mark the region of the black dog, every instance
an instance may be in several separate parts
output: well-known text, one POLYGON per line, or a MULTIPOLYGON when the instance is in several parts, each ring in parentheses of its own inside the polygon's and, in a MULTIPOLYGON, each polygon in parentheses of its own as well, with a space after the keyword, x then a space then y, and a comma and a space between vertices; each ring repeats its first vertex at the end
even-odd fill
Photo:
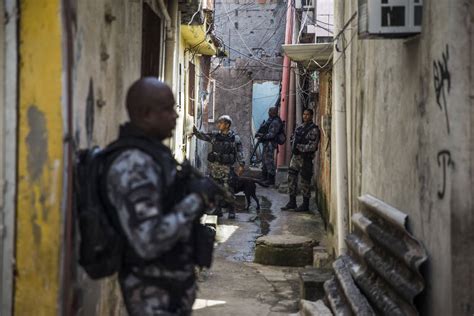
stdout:
POLYGON ((267 187, 269 186, 256 179, 247 177, 239 177, 234 175, 229 182, 230 186, 231 186, 234 194, 244 191, 243 192, 245 195, 247 203, 246 209, 249 210, 251 202, 251 196, 255 200, 257 205, 256 209, 260 211, 260 204, 258 199, 256 195, 256 183, 263 187, 267 187))

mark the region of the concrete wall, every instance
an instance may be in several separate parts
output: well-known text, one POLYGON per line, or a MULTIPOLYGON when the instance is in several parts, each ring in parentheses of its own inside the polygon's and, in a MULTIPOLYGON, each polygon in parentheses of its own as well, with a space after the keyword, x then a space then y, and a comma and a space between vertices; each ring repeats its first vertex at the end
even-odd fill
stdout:
POLYGON ((275 1, 253 1, 215 0, 215 33, 220 38, 231 48, 225 47, 230 57, 225 59, 224 63, 228 66, 234 64, 238 57, 249 56, 258 57, 270 57, 281 56, 281 45, 284 41, 284 36, 286 17, 286 2, 281 0, 275 1))
MULTIPOLYGON (((82 148, 98 145, 103 146, 112 140, 117 136, 119 125, 127 119, 125 108, 125 98, 127 89, 133 81, 140 77, 141 72, 142 28, 142 1, 110 0, 87 0, 77 1, 74 42, 73 85, 74 135, 77 144, 82 148), (116 18, 108 23, 105 18, 106 14, 116 18)), ((118 314, 121 304, 121 299, 117 284, 113 279, 100 282, 90 280, 78 269, 76 279, 75 306, 82 306, 78 311, 78 315, 91 315, 118 314)))
POLYGON ((315 172, 316 194, 315 198, 318 206, 318 210, 322 215, 327 227, 332 235, 334 230, 333 223, 333 215, 330 211, 331 179, 331 154, 332 150, 331 143, 331 128, 332 98, 332 75, 331 71, 319 72, 319 99, 315 111, 315 122, 320 127, 321 137, 319 148, 315 161, 315 172))
MULTIPOLYGON (((409 215, 409 226, 414 235, 423 242, 429 253, 429 262, 424 268, 427 289, 418 302, 423 315, 471 315, 474 309, 474 252, 473 153, 473 69, 474 43, 473 27, 474 5, 472 1, 452 0, 424 1, 423 31, 420 35, 410 39, 386 40, 352 40, 356 23, 344 32, 345 62, 343 69, 346 81, 345 95, 346 99, 349 206, 349 215, 358 211, 357 197, 366 193, 372 194, 409 215)), ((357 9, 357 1, 345 1, 344 21, 348 20, 357 9)), ((330 209, 336 210, 334 198, 330 209)))
MULTIPOLYGON (((251 138, 253 137, 252 128, 252 82, 258 80, 281 81, 281 68, 271 68, 263 65, 256 61, 250 61, 247 59, 242 59, 238 58, 235 63, 235 67, 222 67, 218 69, 213 73, 213 77, 216 81, 215 108, 215 118, 225 114, 232 116, 233 124, 232 128, 241 136, 246 164, 248 164, 252 147, 251 138)), ((282 58, 270 58, 266 61, 276 64, 282 64, 282 58)), ((209 128, 215 128, 215 122, 209 128)))

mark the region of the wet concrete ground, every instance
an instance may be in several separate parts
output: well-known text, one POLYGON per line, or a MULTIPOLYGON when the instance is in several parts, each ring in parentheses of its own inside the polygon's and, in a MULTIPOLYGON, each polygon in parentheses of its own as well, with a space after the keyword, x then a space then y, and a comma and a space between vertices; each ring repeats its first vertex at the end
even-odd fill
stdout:
POLYGON ((298 271, 302 268, 266 266, 253 263, 255 242, 258 237, 264 234, 291 234, 309 237, 324 243, 324 231, 322 221, 319 214, 284 212, 279 210, 287 201, 287 196, 279 193, 273 189, 266 189, 258 187, 258 193, 261 204, 261 211, 257 214, 254 203, 249 211, 238 211, 236 220, 221 219, 218 228, 217 244, 213 267, 200 275, 198 298, 195 305, 194 315, 290 315, 298 312, 299 292, 298 271))

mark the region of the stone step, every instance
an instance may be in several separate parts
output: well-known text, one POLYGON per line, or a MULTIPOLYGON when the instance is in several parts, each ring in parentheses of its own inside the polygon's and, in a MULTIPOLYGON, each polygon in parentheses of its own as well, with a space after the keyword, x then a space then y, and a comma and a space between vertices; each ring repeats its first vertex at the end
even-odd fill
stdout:
POLYGON ((331 257, 328 253, 326 249, 326 247, 321 246, 317 246, 313 248, 313 267, 318 268, 331 268, 332 266, 332 261, 333 261, 331 257))
POLYGON ((256 243, 255 258, 254 262, 266 265, 285 266, 304 266, 311 265, 313 261, 313 247, 316 243, 312 239, 300 236, 292 235, 286 234, 288 235, 270 235, 261 237, 257 239, 256 243))
POLYGON ((210 226, 216 229, 217 229, 218 221, 218 216, 216 215, 212 215, 204 214, 202 218, 201 219, 201 223, 207 226, 210 226))
POLYGON ((332 269, 308 268, 300 271, 299 272, 300 295, 301 299, 312 301, 316 301, 324 298, 325 294, 324 287, 324 282, 332 278, 334 274, 332 269))
POLYGON ((315 302, 310 301, 306 300, 301 300, 300 303, 300 315, 303 316, 331 316, 333 315, 329 308, 326 306, 322 300, 319 300, 315 302))

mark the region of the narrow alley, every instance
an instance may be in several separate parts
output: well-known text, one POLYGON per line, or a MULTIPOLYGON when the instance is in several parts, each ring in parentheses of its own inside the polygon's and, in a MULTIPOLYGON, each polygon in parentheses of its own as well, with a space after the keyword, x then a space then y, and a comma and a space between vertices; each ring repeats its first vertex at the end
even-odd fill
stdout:
POLYGON ((474 316, 474 83, 474 0, 0 0, 0 316, 174 316, 389 315, 474 316))
POLYGON ((254 206, 248 211, 238 211, 236 221, 224 220, 218 225, 217 244, 214 265, 210 270, 202 273, 199 284, 198 298, 194 306, 195 315, 282 315, 297 314, 299 310, 300 294, 300 273, 305 267, 271 266, 254 263, 255 245, 256 239, 263 235, 290 235, 303 236, 319 242, 319 246, 324 244, 324 225, 319 215, 281 211, 280 209, 286 202, 286 197, 273 189, 259 189, 262 209, 257 213, 254 206))

